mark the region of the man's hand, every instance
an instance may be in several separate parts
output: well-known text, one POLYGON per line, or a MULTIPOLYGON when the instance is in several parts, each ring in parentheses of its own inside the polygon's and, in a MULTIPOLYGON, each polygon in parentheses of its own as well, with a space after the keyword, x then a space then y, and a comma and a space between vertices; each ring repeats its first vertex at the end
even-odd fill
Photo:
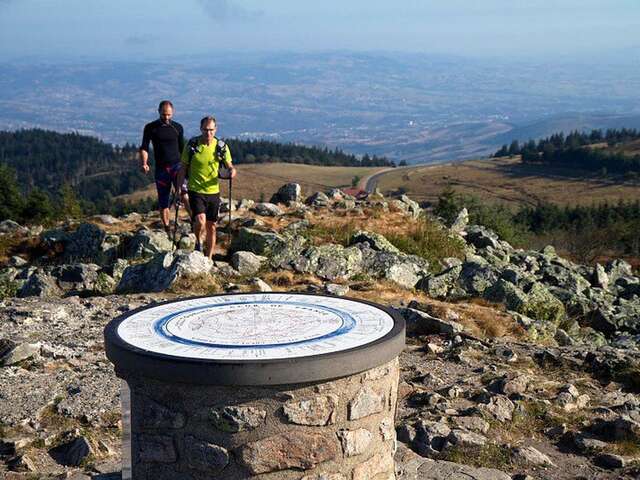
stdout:
POLYGON ((146 174, 147 173, 148 173, 150 169, 148 163, 148 156, 149 156, 147 151, 141 148, 139 151, 140 167, 142 172, 146 174))
POLYGON ((232 179, 236 177, 237 172, 235 168, 235 167, 232 166, 230 170, 230 178, 232 178, 232 179))

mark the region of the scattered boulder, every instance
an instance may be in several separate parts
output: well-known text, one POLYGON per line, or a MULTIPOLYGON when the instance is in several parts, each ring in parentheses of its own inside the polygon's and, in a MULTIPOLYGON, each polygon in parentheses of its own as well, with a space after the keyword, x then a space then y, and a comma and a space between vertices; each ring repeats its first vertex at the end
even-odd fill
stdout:
POLYGON ((469 222, 469 215, 467 209, 463 208, 458 214, 452 224, 450 228, 452 232, 460 234, 460 233, 464 232, 469 222))
POLYGON ((367 244, 372 250, 394 253, 398 254, 401 251, 393 245, 382 235, 377 233, 364 231, 357 231, 351 238, 349 242, 350 245, 361 243, 367 244))
POLYGON ((76 467, 81 465, 83 460, 93 453, 93 449, 85 437, 80 436, 49 450, 49 453, 54 460, 58 463, 65 466, 72 466, 76 467))
POLYGON ((141 229, 132 236, 124 239, 124 257, 129 259, 150 257, 163 252, 170 252, 173 248, 172 241, 164 231, 141 229))
POLYGON ((257 215, 271 217, 279 216, 284 213, 280 207, 273 203, 268 203, 264 202, 262 203, 258 203, 253 206, 252 209, 257 215))
POLYGON ((462 325, 453 321, 439 319, 419 310, 412 308, 399 308, 398 311, 404 318, 406 322, 407 333, 419 335, 434 334, 445 334, 454 335, 463 331, 464 329, 462 325))
POLYGON ((299 202, 301 199, 301 188, 299 184, 295 183, 289 183, 280 187, 276 193, 272 196, 270 202, 273 203, 282 203, 287 204, 290 202, 299 202))
POLYGON ((526 464, 545 467, 554 467, 555 465, 548 456, 544 454, 535 448, 530 446, 525 447, 521 447, 514 449, 513 453, 516 460, 526 464))
POLYGON ((214 263, 200 252, 190 252, 178 251, 175 255, 170 253, 162 253, 155 256, 147 263, 130 266, 126 268, 116 289, 118 293, 149 292, 157 292, 164 291, 182 277, 194 277, 211 273, 214 263))
POLYGON ((39 356, 41 349, 41 343, 17 343, 9 339, 3 338, 5 339, 0 338, 0 366, 9 366, 14 365, 26 360, 39 356))
POLYGON ((268 257, 277 252, 286 248, 287 243, 284 237, 272 232, 264 232, 250 228, 242 227, 234 238, 231 247, 231 251, 248 251, 258 255, 263 255, 268 257))
POLYGON ((325 207, 329 205, 330 201, 328 196, 322 192, 316 192, 310 196, 305 200, 305 204, 315 207, 325 207))
POLYGON ((255 275, 268 260, 266 257, 256 255, 251 252, 239 251, 233 254, 231 258, 231 266, 238 271, 240 275, 255 275))
POLYGON ((34 296, 44 298, 51 298, 60 296, 62 292, 55 280, 51 275, 40 270, 38 270, 30 275, 28 279, 17 293, 17 297, 25 297, 34 296))
POLYGON ((0 222, 0 234, 14 234, 18 233, 25 234, 29 232, 28 228, 22 226, 16 222, 9 219, 7 219, 0 222))
POLYGON ((466 241, 470 244, 479 249, 488 247, 492 247, 499 250, 501 246, 497 235, 490 230, 482 226, 476 225, 470 225, 466 231, 466 241))

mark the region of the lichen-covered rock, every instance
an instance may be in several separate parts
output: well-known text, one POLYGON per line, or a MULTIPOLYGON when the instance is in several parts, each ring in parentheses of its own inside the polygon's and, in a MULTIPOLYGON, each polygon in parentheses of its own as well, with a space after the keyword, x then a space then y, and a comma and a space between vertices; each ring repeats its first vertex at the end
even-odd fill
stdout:
POLYGON ((400 254, 384 251, 376 251, 370 248, 368 244, 358 243, 351 248, 357 248, 362 252, 363 258, 363 270, 374 278, 389 280, 405 288, 413 288, 424 278, 429 274, 429 264, 426 259, 413 255, 400 254))
POLYGON ((125 237, 123 241, 124 257, 129 259, 134 258, 143 258, 153 256, 159 253, 167 252, 171 252, 173 248, 172 241, 164 231, 160 231, 144 229, 140 229, 132 237, 125 237))
POLYGON ((456 282, 462 270, 462 265, 456 265, 438 274, 428 277, 420 281, 416 287, 426 292, 430 297, 438 299, 444 299, 451 296, 456 286, 456 282))
POLYGON ((117 288, 117 293, 146 292, 158 292, 166 290, 181 277, 189 278, 207 274, 213 269, 213 262, 200 252, 192 252, 178 251, 175 255, 170 253, 159 254, 146 263, 127 267, 124 272, 117 288))
POLYGON ((487 247, 500 248, 499 238, 494 232, 482 226, 476 225, 470 225, 466 230, 467 234, 465 238, 468 243, 478 248, 483 248, 487 247))
POLYGON ((535 283, 525 292, 527 295, 527 301, 520 307, 519 312, 532 318, 549 322, 557 326, 566 316, 564 305, 557 298, 552 295, 546 287, 539 283, 535 283))
POLYGON ((266 257, 256 255, 251 252, 238 251, 233 254, 231 258, 231 266, 235 269, 242 275, 253 275, 257 273, 268 260, 266 257))
POLYGON ((513 310, 522 313, 523 306, 527 303, 528 297, 524 292, 513 283, 500 279, 493 285, 486 289, 483 293, 483 297, 491 302, 500 303, 504 303, 509 310, 513 310))
POLYGON ((345 248, 340 245, 332 244, 324 244, 326 245, 314 246, 307 248, 293 265, 296 270, 305 273, 312 273, 323 279, 331 281, 348 279, 362 271, 362 253, 358 248, 354 247, 345 248))
POLYGON ((482 296, 485 290, 496 283, 499 277, 497 270, 490 265, 467 261, 463 264, 462 269, 458 278, 458 285, 471 296, 482 296))
POLYGON ((238 233, 233 239, 230 250, 234 252, 239 251, 248 251, 258 255, 269 256, 285 248, 287 242, 284 237, 272 232, 264 232, 249 228, 241 228, 238 233))
POLYGON ((384 251, 394 253, 400 253, 400 250, 389 242, 383 235, 373 232, 364 231, 360 230, 353 234, 349 242, 350 246, 359 243, 366 243, 372 250, 379 251, 384 251))
POLYGON ((262 202, 264 203, 258 203, 251 208, 257 215, 264 216, 273 217, 282 215, 284 213, 281 208, 273 203, 262 202))

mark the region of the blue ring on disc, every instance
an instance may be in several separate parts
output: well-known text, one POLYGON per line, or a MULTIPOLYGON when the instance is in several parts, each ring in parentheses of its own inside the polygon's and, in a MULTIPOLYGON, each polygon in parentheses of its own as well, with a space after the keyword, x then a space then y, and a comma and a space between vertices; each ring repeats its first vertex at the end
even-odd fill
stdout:
POLYGON ((355 327, 356 323, 355 319, 348 313, 329 307, 300 302, 266 301, 246 301, 244 302, 236 302, 213 304, 194 307, 170 314, 161 318, 154 323, 153 328, 154 332, 160 336, 170 341, 185 345, 212 348, 229 349, 280 348, 295 345, 299 345, 318 342, 342 335, 350 331, 355 327), (290 306, 298 306, 326 311, 335 314, 341 319, 342 323, 340 327, 333 331, 318 337, 292 342, 277 344, 238 345, 226 344, 217 344, 185 339, 177 336, 167 331, 166 326, 172 319, 183 314, 191 312, 210 308, 223 307, 242 305, 249 305, 252 304, 276 304, 290 306))

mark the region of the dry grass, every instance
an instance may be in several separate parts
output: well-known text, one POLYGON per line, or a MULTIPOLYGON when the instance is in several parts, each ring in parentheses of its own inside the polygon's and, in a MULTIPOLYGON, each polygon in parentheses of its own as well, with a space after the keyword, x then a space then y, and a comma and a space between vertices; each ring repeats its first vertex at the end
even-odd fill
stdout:
POLYGON ((509 470, 512 464, 510 448, 499 445, 490 443, 483 446, 472 446, 468 445, 462 446, 454 446, 446 449, 438 458, 441 460, 477 467, 491 468, 503 470, 509 470))
POLYGON ((619 199, 632 200, 640 198, 640 182, 612 175, 604 179, 590 172, 578 172, 568 169, 559 169, 538 165, 525 165, 519 162, 519 157, 485 160, 475 160, 458 163, 418 167, 392 171, 381 176, 377 186, 384 192, 395 191, 402 186, 411 198, 420 201, 436 202, 439 195, 447 186, 451 186, 459 193, 477 196, 487 202, 518 206, 523 204, 534 205, 541 201, 565 205, 588 205, 594 202, 607 201, 614 204, 619 199))
POLYGON ((503 311, 503 307, 489 302, 481 301, 476 301, 475 299, 468 302, 461 302, 453 304, 441 303, 460 315, 459 323, 463 324, 469 332, 481 338, 488 338, 509 337, 521 339, 526 338, 526 331, 514 320, 512 316, 503 311))
POLYGON ((186 295, 201 295, 222 293, 222 288, 217 278, 207 274, 197 275, 199 276, 182 277, 179 279, 169 288, 168 292, 173 294, 186 295))
MULTIPOLYGON (((298 164, 278 163, 270 163, 266 164, 246 164, 237 166, 238 174, 233 183, 233 197, 252 199, 257 201, 263 198, 266 202, 284 183, 295 182, 300 184, 304 195, 309 195, 317 191, 324 191, 335 187, 340 188, 350 187, 353 178, 357 176, 363 178, 383 169, 382 167, 328 167, 298 164)), ((127 201, 137 201, 147 197, 155 198, 156 194, 155 185, 151 184, 147 187, 127 195, 117 197, 127 201)), ((222 196, 228 196, 228 182, 223 181, 221 191, 222 196)))

